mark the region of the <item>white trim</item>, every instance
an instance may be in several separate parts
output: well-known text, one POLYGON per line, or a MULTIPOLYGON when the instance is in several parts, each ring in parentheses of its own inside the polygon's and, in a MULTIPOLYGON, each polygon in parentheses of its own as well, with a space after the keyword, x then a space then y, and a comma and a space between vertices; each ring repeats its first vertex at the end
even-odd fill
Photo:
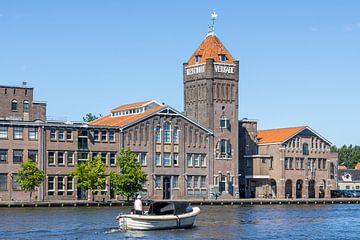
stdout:
POLYGON ((246 174, 245 179, 259 179, 270 178, 270 176, 268 175, 247 175, 246 174))
POLYGON ((245 155, 244 158, 269 158, 273 156, 270 155, 245 155))

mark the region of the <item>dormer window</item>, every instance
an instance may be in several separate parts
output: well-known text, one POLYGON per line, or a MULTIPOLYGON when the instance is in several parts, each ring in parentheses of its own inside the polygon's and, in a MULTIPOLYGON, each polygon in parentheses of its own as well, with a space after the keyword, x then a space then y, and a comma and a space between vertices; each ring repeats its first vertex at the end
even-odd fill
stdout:
POLYGON ((219 54, 219 60, 222 62, 226 62, 227 58, 225 54, 219 54))
POLYGON ((201 59, 201 55, 196 55, 195 58, 195 63, 198 64, 199 64, 201 59))

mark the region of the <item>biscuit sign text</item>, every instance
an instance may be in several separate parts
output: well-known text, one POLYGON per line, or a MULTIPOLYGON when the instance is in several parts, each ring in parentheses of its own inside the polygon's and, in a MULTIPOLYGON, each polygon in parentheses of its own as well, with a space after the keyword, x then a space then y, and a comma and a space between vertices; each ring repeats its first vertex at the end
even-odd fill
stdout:
POLYGON ((200 65, 202 66, 197 66, 189 68, 186 69, 186 73, 187 75, 191 75, 205 72, 205 65, 200 65))

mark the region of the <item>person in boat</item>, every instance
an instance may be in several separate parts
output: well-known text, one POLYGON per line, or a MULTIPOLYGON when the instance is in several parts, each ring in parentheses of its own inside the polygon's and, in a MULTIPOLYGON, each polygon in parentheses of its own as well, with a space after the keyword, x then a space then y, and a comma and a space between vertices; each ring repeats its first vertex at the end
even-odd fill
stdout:
POLYGON ((139 214, 142 215, 143 213, 142 206, 141 195, 137 195, 136 199, 134 203, 134 210, 135 214, 139 214))

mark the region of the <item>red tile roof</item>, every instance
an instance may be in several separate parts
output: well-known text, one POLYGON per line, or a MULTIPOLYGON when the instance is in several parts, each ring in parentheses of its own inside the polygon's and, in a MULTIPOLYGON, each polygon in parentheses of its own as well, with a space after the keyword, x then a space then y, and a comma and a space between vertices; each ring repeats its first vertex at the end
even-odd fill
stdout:
MULTIPOLYGON (((153 113, 162 108, 166 108, 166 106, 156 106, 154 107, 149 109, 141 113, 132 114, 117 116, 113 116, 110 114, 108 115, 95 120, 89 123, 89 125, 94 126, 117 126, 122 127, 138 120, 153 113)), ((125 106, 129 106, 130 104, 126 105, 122 105, 125 106)), ((132 106, 135 107, 135 106, 136 105, 132 106)))
POLYGON ((358 162, 355 167, 355 169, 360 169, 360 162, 358 162))
POLYGON ((146 104, 152 102, 150 101, 142 101, 144 102, 139 102, 135 103, 127 104, 119 106, 111 110, 114 111, 118 111, 126 109, 134 108, 138 108, 143 106, 146 105, 146 104))
POLYGON ((257 131, 257 135, 258 141, 260 144, 267 143, 271 143, 282 142, 284 141, 302 129, 306 127, 302 126, 298 126, 300 127, 283 128, 266 130, 261 130, 257 131))
POLYGON ((346 170, 348 168, 346 166, 340 165, 338 166, 338 170, 346 170))
POLYGON ((200 55, 201 57, 199 64, 204 63, 205 63, 207 58, 211 58, 214 59, 214 62, 220 62, 219 56, 220 54, 224 54, 225 55, 227 59, 225 63, 232 64, 234 64, 234 59, 216 35, 208 35, 203 41, 198 48, 193 54, 188 61, 189 66, 190 65, 194 65, 195 63, 195 56, 200 55))

